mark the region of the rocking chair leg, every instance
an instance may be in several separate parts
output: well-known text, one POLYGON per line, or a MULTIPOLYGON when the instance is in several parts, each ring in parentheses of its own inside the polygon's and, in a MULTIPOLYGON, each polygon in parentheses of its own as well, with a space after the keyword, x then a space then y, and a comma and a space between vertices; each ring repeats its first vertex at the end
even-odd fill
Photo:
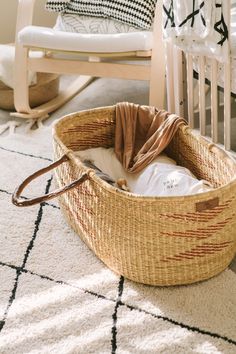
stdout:
POLYGON ((28 57, 28 49, 22 47, 22 46, 18 44, 16 45, 15 54, 15 58, 14 75, 15 79, 14 86, 14 103, 16 111, 24 113, 30 113, 31 109, 29 105, 29 100, 28 77, 27 63, 28 57))
POLYGON ((165 109, 166 103, 166 99, 165 94, 166 90, 165 79, 165 73, 163 73, 164 78, 160 77, 160 74, 157 70, 154 74, 153 72, 154 77, 150 80, 150 85, 149 100, 149 104, 150 106, 154 106, 160 109, 165 109))
POLYGON ((47 118, 49 113, 57 109, 85 88, 94 78, 90 76, 80 76, 65 90, 60 92, 58 96, 48 102, 41 105, 32 109, 29 104, 29 94, 28 71, 28 62, 29 50, 18 43, 16 43, 15 56, 15 63, 14 72, 15 76, 14 91, 14 103, 16 111, 9 114, 12 116, 29 119, 47 118))
POLYGON ((67 89, 60 92, 59 95, 50 101, 39 106, 33 109, 30 109, 28 112, 24 110, 15 112, 10 113, 11 116, 29 119, 47 118, 49 113, 53 112, 54 111, 60 107, 80 92, 88 85, 94 80, 94 78, 90 76, 79 76, 78 78, 73 81, 73 82, 67 89))

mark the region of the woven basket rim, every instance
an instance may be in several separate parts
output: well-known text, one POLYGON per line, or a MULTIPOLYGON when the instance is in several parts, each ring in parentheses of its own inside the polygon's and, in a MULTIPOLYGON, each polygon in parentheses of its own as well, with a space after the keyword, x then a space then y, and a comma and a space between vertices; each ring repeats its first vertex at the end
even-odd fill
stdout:
MULTIPOLYGON (((168 203, 170 201, 174 202, 187 201, 196 201, 200 202, 207 199, 213 198, 218 196, 219 192, 221 193, 225 192, 229 189, 236 188, 236 176, 228 183, 220 187, 214 188, 213 190, 205 192, 195 194, 179 196, 145 196, 124 191, 112 186, 97 176, 94 171, 94 173, 90 173, 90 179, 97 183, 102 188, 108 191, 113 194, 119 193, 119 196, 126 199, 147 201, 148 202, 155 201, 159 201, 168 203)), ((75 118, 88 113, 93 112, 105 110, 114 110, 116 106, 112 105, 113 106, 107 106, 94 108, 71 113, 64 116, 55 121, 52 127, 52 134, 53 138, 63 149, 65 154, 69 152, 69 156, 72 161, 76 164, 83 168, 84 172, 92 171, 88 168, 87 168, 75 153, 67 148, 58 136, 57 131, 62 123, 69 121, 75 118)), ((214 153, 221 155, 222 158, 226 159, 232 163, 236 166, 236 160, 231 157, 227 152, 215 145, 211 143, 199 135, 196 135, 192 129, 188 126, 183 126, 183 125, 178 128, 183 130, 184 134, 190 135, 203 144, 205 144, 212 151, 214 147, 214 153)))

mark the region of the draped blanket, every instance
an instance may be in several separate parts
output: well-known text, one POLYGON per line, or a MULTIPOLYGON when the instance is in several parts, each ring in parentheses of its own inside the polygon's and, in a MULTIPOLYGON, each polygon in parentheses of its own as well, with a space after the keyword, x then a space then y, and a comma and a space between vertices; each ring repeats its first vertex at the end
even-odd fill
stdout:
POLYGON ((131 173, 140 172, 149 164, 165 149, 173 137, 180 125, 186 124, 186 121, 182 118, 174 114, 171 114, 163 110, 159 110, 155 107, 143 106, 131 103, 124 102, 116 104, 116 120, 115 143, 115 152, 118 159, 126 170, 131 173))
POLYGON ((227 61, 229 54, 229 38, 230 18, 226 15, 229 13, 230 1, 226 0, 163 0, 163 34, 165 39, 170 39, 178 46, 185 51, 193 53, 206 55, 214 57, 221 61, 227 61))

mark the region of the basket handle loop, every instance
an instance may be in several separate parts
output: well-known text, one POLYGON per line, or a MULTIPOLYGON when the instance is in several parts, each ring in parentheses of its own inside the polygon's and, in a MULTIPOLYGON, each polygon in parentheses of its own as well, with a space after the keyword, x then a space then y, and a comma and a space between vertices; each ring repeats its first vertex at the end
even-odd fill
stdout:
POLYGON ((31 199, 23 200, 21 198, 21 193, 30 182, 42 175, 55 168, 63 163, 68 161, 69 157, 65 154, 61 158, 50 165, 46 167, 39 170, 28 177, 17 187, 13 194, 12 199, 12 203, 17 206, 19 207, 23 207, 35 205, 54 198, 72 189, 81 184, 89 178, 89 173, 85 173, 78 179, 63 187, 45 195, 31 199))

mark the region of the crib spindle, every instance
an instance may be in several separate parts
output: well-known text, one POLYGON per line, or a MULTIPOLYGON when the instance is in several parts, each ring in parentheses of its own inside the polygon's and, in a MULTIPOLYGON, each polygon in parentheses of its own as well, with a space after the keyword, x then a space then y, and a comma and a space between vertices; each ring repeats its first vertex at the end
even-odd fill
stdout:
POLYGON ((174 56, 173 54, 174 80, 174 86, 175 106, 175 113, 180 116, 184 116, 184 103, 183 105, 184 99, 183 78, 183 54, 181 50, 176 47, 174 47, 173 52, 174 56))
POLYGON ((226 150, 230 150, 231 148, 231 97, 231 64, 230 62, 224 64, 224 145, 226 150))
POLYGON ((200 56, 199 59, 199 109, 200 127, 200 131, 201 135, 205 136, 206 134, 206 114, 205 95, 205 58, 204 56, 200 56))
POLYGON ((218 142, 218 100, 217 85, 217 81, 218 65, 216 60, 212 58, 211 63, 211 137, 213 142, 216 143, 218 142))
POLYGON ((223 12, 225 23, 228 24, 228 41, 229 47, 227 55, 228 59, 226 63, 224 65, 224 145, 226 150, 230 150, 231 148, 231 54, 230 50, 231 46, 231 26, 229 25, 231 20, 231 6, 224 6, 223 8, 223 12))
POLYGON ((175 98, 174 91, 174 82, 173 77, 174 79, 173 66, 173 62, 174 58, 173 51, 173 45, 169 43, 166 43, 166 73, 167 93, 167 103, 168 111, 172 113, 175 113, 175 103, 174 96, 175 98))
POLYGON ((191 54, 187 54, 186 56, 187 68, 187 86, 188 112, 188 122, 191 128, 194 128, 194 103, 193 80, 193 58, 191 54))

